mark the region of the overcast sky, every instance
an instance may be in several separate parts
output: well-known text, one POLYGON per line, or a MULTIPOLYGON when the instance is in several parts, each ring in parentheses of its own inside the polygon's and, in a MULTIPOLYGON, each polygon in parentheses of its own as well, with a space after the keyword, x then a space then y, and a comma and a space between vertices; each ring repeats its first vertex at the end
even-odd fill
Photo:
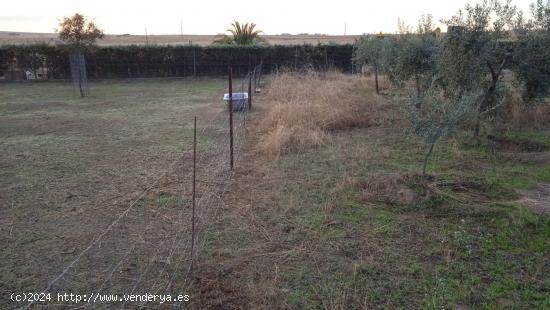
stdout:
MULTIPOLYGON (((224 31, 234 20, 255 22, 266 34, 297 33, 318 33, 342 35, 346 26, 348 34, 357 34, 377 32, 395 32, 397 28, 397 18, 402 18, 408 25, 415 25, 419 17, 425 13, 431 13, 436 20, 451 16, 467 3, 474 3, 478 1, 458 0, 451 1, 437 0, 413 0, 409 1, 389 0, 376 1, 360 0, 310 1, 288 0, 267 1, 235 0, 228 1, 200 0, 187 1, 161 0, 150 1, 108 0, 25 0, 23 1, 3 1, 0 13, 0 31, 43 32, 53 32, 60 18, 78 12, 93 18, 106 33, 119 34, 125 33, 136 34, 144 34, 146 27, 149 34, 179 34, 182 28, 184 34, 216 34, 224 31)), ((529 4, 535 0, 517 0, 512 2, 527 13, 529 4)))

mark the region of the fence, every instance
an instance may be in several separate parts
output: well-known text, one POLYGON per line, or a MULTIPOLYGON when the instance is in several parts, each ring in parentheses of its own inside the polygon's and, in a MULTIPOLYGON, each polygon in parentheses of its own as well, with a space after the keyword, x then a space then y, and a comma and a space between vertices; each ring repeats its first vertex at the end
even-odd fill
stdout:
MULTIPOLYGON (((227 75, 227 66, 232 66, 234 75, 241 77, 245 75, 261 62, 263 73, 272 73, 283 67, 299 68, 308 67, 319 70, 330 68, 335 68, 344 72, 352 72, 352 63, 353 45, 303 45, 299 46, 210 46, 206 47, 194 46, 132 46, 100 47, 87 50, 85 55, 89 78, 184 77, 213 76, 227 75)), ((51 79, 64 79, 70 77, 69 50, 62 46, 43 45, 11 46, 0 46, 0 76, 11 76, 14 70, 47 71, 47 77, 51 79)))
MULTIPOLYGON (((47 304, 51 306, 65 306, 80 308, 112 307, 115 297, 117 307, 126 308, 145 307, 149 308, 166 307, 170 302, 161 303, 147 302, 131 303, 124 299, 124 295, 140 294, 165 295, 169 294, 173 296, 188 294, 194 264, 200 257, 199 252, 206 241, 205 229, 210 221, 217 217, 224 194, 228 190, 233 172, 233 162, 239 163, 239 154, 246 132, 247 109, 239 113, 233 113, 230 100, 228 108, 214 114, 207 119, 194 119, 194 136, 193 143, 184 147, 185 151, 179 152, 164 170, 150 180, 141 192, 96 206, 102 209, 118 205, 125 201, 125 206, 100 233, 86 243, 81 251, 68 261, 58 275, 49 279, 42 290, 42 294, 64 292, 85 292, 86 297, 78 303, 47 304), (197 144, 197 137, 208 137, 210 142, 197 144), (167 194, 166 189, 171 189, 179 194, 175 197, 167 194), (228 114, 233 121, 231 127, 225 126, 228 114), (235 143, 229 144, 228 132, 235 143), (197 124, 207 124, 198 130, 197 124)), ((261 64, 251 70, 241 85, 241 90, 248 84, 248 91, 252 94, 260 82, 261 64)), ((43 302, 31 301, 26 304, 25 309, 43 302)), ((175 307, 182 306, 181 302, 171 304, 175 307)), ((251 95, 248 105, 253 105, 251 95)), ((229 74, 229 86, 233 83, 229 74)))

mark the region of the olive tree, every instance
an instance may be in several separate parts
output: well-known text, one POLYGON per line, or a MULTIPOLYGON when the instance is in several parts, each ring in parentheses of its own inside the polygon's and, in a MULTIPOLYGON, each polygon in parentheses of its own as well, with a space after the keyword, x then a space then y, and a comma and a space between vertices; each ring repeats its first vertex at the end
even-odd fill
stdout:
POLYGON ((475 98, 476 114, 476 120, 474 130, 474 137, 478 137, 483 116, 489 111, 494 109, 498 100, 498 84, 503 74, 503 70, 509 65, 512 58, 512 50, 511 46, 513 26, 517 16, 516 7, 508 0, 504 2, 497 0, 484 0, 483 2, 473 5, 466 5, 465 9, 458 12, 455 16, 443 21, 448 27, 448 34, 443 45, 438 64, 438 82, 448 95, 457 95, 461 97, 461 93, 453 90, 460 89, 467 91, 473 91, 481 86, 483 92, 479 98, 475 98))
POLYGON ((407 110, 407 117, 411 125, 412 131, 421 138, 428 147, 428 151, 424 158, 422 172, 425 177, 427 164, 436 143, 446 136, 452 133, 455 128, 463 119, 467 115, 472 111, 472 104, 479 96, 479 92, 472 92, 459 89, 455 89, 452 96, 447 96, 443 90, 432 84, 425 92, 420 95, 412 94, 409 99, 409 107, 407 110))
POLYGON ((438 51, 438 40, 431 34, 420 34, 411 34, 401 35, 394 39, 392 48, 395 56, 388 62, 388 71, 391 72, 390 77, 393 83, 399 86, 412 79, 414 83, 417 96, 420 96, 421 92, 428 87, 428 84, 432 79, 435 73, 435 66, 434 66, 438 51))
POLYGON ((393 85, 400 87, 413 78, 416 87, 417 95, 420 95, 421 91, 427 87, 428 82, 432 79, 434 71, 435 55, 437 55, 438 45, 438 41, 435 37, 435 32, 432 15, 425 15, 420 20, 416 33, 402 21, 398 19, 398 34, 383 37, 381 36, 368 36, 358 40, 355 52, 355 61, 360 65, 364 63, 370 64, 373 67, 375 76, 375 85, 378 94, 378 75, 381 71, 386 74, 393 85))
POLYGON ((384 70, 387 59, 391 57, 388 50, 389 43, 388 45, 389 38, 379 35, 369 35, 360 38, 355 44, 354 55, 354 62, 359 66, 366 64, 368 64, 372 66, 374 70, 375 82, 375 89, 377 94, 380 94, 379 89, 378 76, 379 72, 384 70))
POLYGON ((514 49, 513 66, 514 71, 523 88, 523 96, 525 101, 529 102, 535 99, 545 97, 550 94, 550 0, 545 3, 541 0, 539 0, 531 5, 531 17, 528 21, 524 21, 522 13, 518 16, 515 27, 515 34, 517 38, 517 42, 514 49))

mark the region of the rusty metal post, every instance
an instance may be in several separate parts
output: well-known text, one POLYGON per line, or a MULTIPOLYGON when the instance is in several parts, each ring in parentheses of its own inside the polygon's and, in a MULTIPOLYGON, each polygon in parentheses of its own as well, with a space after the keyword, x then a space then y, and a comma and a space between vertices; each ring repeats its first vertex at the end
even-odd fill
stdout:
POLYGON ((248 92, 248 109, 251 109, 252 105, 252 94, 253 92, 252 87, 252 83, 253 75, 251 74, 249 75, 248 92))
POLYGON ((196 196, 196 143, 197 139, 196 136, 197 118, 195 115, 194 120, 194 124, 193 147, 193 157, 192 190, 192 221, 191 234, 192 238, 191 243, 191 263, 190 270, 192 273, 194 261, 194 254, 195 232, 195 218, 196 196))
POLYGON ((196 67, 196 49, 194 46, 193 51, 193 77, 196 77, 197 76, 196 67))
POLYGON ((229 125, 230 151, 230 170, 233 170, 234 165, 233 152, 233 111, 232 90, 232 69, 233 68, 229 67, 229 118, 229 125))
POLYGON ((258 76, 255 82, 255 90, 256 92, 256 88, 261 87, 261 79, 263 64, 263 59, 260 63, 258 70, 258 76))

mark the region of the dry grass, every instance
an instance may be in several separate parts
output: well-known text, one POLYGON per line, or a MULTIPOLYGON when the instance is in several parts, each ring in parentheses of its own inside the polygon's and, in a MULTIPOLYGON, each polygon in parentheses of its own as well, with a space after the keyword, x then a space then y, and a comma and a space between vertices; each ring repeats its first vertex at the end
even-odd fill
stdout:
MULTIPOLYGON (((203 167, 201 180, 209 180, 216 175, 216 182, 222 182, 215 170, 225 162, 213 157, 223 155, 216 149, 227 136, 218 134, 224 108, 214 100, 222 95, 226 81, 217 79, 198 80, 174 79, 140 80, 91 82, 92 96, 84 98, 73 98, 71 84, 66 82, 30 83, 0 83, 0 184, 1 234, 0 239, 2 270, 0 277, 0 292, 41 291, 62 272, 67 271, 51 288, 52 295, 57 291, 86 291, 92 288, 105 292, 138 290, 156 291, 158 286, 176 276, 173 268, 187 266, 189 216, 190 170, 192 137, 191 120, 197 114, 201 149, 197 167, 203 167), (155 187, 150 186, 166 172, 155 187), (74 259, 76 264, 64 270, 74 259), (98 242, 86 250, 93 240, 98 242), (175 242, 178 235, 182 242, 175 242)), ((216 186, 201 184, 202 191, 198 199, 205 201, 217 193, 216 186)), ((3 297, 0 301, 0 310, 24 306, 3 297)), ((198 216, 205 219, 210 215, 205 207, 198 216)), ((70 307, 66 304, 53 307, 70 307)))
POLYGON ((508 83, 508 89, 504 103, 504 107, 500 114, 500 118, 499 122, 510 128, 524 128, 541 129, 550 127, 550 100, 546 99, 542 101, 534 102, 525 102, 518 82, 513 75, 508 75, 504 77, 504 82, 508 83))
POLYGON ((415 201, 417 195, 405 184, 412 180, 415 176, 405 173, 382 173, 371 175, 366 181, 361 184, 361 190, 362 198, 368 201, 380 201, 390 203, 400 203, 409 204, 415 201))
POLYGON ((259 121, 257 126, 261 136, 257 147, 261 153, 273 158, 285 153, 327 143, 330 131, 356 127, 367 127, 376 123, 375 110, 374 106, 376 101, 372 88, 368 86, 364 78, 335 72, 321 73, 309 71, 305 72, 285 72, 277 74, 271 81, 263 99, 268 110, 259 121))
POLYGON ((510 125, 514 128, 534 128, 538 129, 543 128, 548 128, 550 125, 550 102, 543 102, 536 104, 527 105, 520 99, 508 105, 506 110, 504 113, 505 117, 504 118, 508 120, 510 125))

